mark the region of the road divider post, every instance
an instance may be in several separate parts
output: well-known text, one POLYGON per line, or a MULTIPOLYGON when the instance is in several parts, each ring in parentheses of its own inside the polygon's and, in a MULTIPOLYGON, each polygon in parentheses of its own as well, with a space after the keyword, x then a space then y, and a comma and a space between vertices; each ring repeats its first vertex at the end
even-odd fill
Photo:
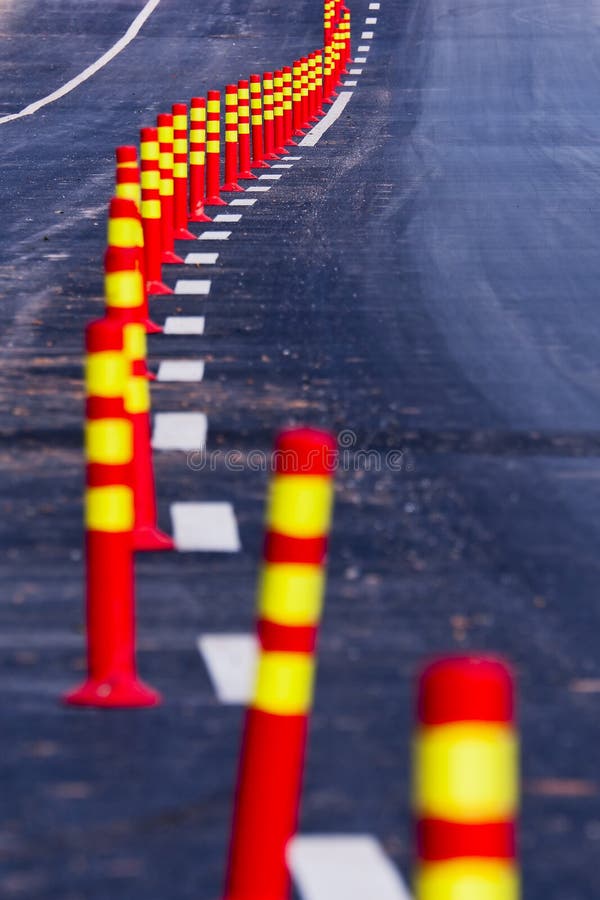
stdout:
POLYGON ((173 290, 162 281, 162 264, 161 260, 162 250, 161 225, 162 211, 160 189, 159 150, 158 129, 145 127, 140 130, 141 193, 142 197, 141 211, 144 239, 144 253, 146 286, 148 294, 162 295, 172 294, 173 290))

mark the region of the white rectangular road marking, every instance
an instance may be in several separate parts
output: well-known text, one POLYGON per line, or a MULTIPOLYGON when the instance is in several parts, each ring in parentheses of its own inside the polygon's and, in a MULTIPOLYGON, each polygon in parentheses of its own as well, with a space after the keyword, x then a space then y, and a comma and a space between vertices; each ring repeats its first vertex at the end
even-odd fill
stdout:
POLYGON ((353 91, 342 91, 331 106, 328 112, 323 118, 300 142, 300 146, 315 146, 323 135, 339 117, 347 104, 353 95, 353 91))
POLYGON ((207 296, 210 292, 211 284, 211 280, 199 280, 177 280, 175 287, 175 294, 180 295, 196 295, 207 296))
POLYGON ((164 412, 154 415, 154 425, 151 444, 154 449, 161 450, 201 451, 205 448, 207 429, 207 417, 200 413, 172 413, 164 412))
POLYGON ((355 63, 360 64, 364 64, 367 62, 367 58, 365 57, 355 57, 354 60, 355 63))
POLYGON ((374 37, 374 32, 370 31, 363 31, 361 35, 361 40, 372 40, 374 37))
POLYGON ((368 25, 373 25, 377 24, 377 17, 369 17, 365 19, 365 24, 368 25))
POLYGON ((280 174, 264 174, 259 176, 259 180, 278 180, 283 176, 280 174))
POLYGON ((273 169, 289 169, 293 168, 293 163, 289 164, 275 164, 270 167, 273 169))
POLYGON ((157 380, 167 382, 198 382, 202 381, 204 374, 204 362, 200 360, 174 360, 160 362, 157 374, 157 380))
POLYGON ((184 552, 199 551, 212 552, 238 552, 241 548, 236 518, 231 504, 226 502, 209 502, 205 503, 176 503, 171 505, 171 512, 174 542, 177 549, 184 552))
POLYGON ((378 2, 373 2, 369 4, 369 10, 379 10, 381 6, 382 5, 378 2))
POLYGON ((285 158, 289 161, 298 161, 302 159, 302 156, 292 156, 290 155, 285 158))
POLYGON ((367 53, 371 50, 370 45, 361 45, 360 47, 359 45, 357 52, 362 53, 367 53))
POLYGON ((213 223, 232 223, 237 222, 241 220, 242 216, 241 214, 217 214, 213 219, 213 223))
POLYGON ((364 69, 360 68, 352 68, 348 71, 350 75, 362 75, 364 69))
POLYGON ((206 634, 198 637, 197 646, 207 668, 217 698, 224 704, 246 705, 252 698, 255 671, 258 652, 258 643, 256 637, 250 634, 206 634))
POLYGON ((191 265, 215 265, 219 257, 219 253, 190 253, 185 256, 185 263, 191 265))
POLYGON ((295 837, 288 847, 288 861, 297 889, 304 900, 410 900, 410 895, 402 878, 375 838, 369 835, 312 835, 295 837))
POLYGON ((203 335, 205 328, 205 317, 187 317, 182 316, 178 317, 167 317, 163 331, 164 334, 179 335, 186 334, 203 335))
POLYGON ((357 86, 358 82, 354 80, 350 80, 345 82, 344 83, 343 87, 355 87, 357 86))
POLYGON ((246 192, 265 192, 271 190, 271 185, 268 186, 264 185, 257 185, 255 186, 251 186, 246 188, 246 192))
POLYGON ((257 201, 257 199, 245 198, 237 198, 230 201, 229 206, 250 206, 254 205, 257 201))
POLYGON ((206 231, 199 236, 198 240, 228 240, 232 232, 230 231, 206 231))

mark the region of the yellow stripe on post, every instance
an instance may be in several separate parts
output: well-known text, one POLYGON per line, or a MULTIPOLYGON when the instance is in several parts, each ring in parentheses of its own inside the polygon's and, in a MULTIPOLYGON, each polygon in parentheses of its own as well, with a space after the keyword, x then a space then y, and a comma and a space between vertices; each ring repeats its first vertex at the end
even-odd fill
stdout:
POLYGON ((126 411, 130 414, 138 414, 150 411, 150 393, 148 379, 144 376, 132 376, 128 381, 125 391, 124 399, 126 411))
POLYGON ((517 870, 511 863, 499 860, 466 857, 446 861, 423 864, 417 871, 415 877, 415 897, 419 900, 520 900, 520 879, 517 870))
POLYGON ((109 246, 125 248, 140 246, 144 236, 141 232, 141 226, 138 220, 133 218, 120 218, 109 218, 107 232, 107 242, 109 246))
POLYGON ((88 530, 107 532, 127 532, 133 528, 134 516, 133 491, 123 484, 87 488, 85 496, 85 525, 88 530))
POLYGON ((159 148, 158 141, 154 141, 141 143, 140 152, 141 160, 150 161, 157 161, 159 157, 159 148))
POLYGON ((137 270, 122 271, 106 273, 104 279, 105 300, 108 307, 127 309, 140 306, 144 303, 143 292, 143 285, 141 273, 137 270))
POLYGON ((289 536, 304 538, 312 538, 325 535, 330 529, 333 494, 332 480, 328 477, 313 475, 276 475, 271 481, 267 515, 267 524, 270 529, 289 536))
POLYGON ((126 323, 123 328, 123 336, 124 352, 130 360, 146 359, 147 347, 146 331, 144 325, 140 323, 126 323))
POLYGON ((161 219, 161 209, 160 200, 154 199, 142 200, 141 209, 142 218, 153 219, 161 219))
POLYGON ((325 573, 323 567, 314 565, 285 563, 265 563, 259 577, 258 598, 258 618, 289 626, 313 626, 319 622, 322 610, 325 581, 325 573))
POLYGON ((143 170, 141 173, 141 188, 149 190, 155 190, 159 188, 160 180, 160 173, 157 168, 153 170, 143 170))
POLYGON ((300 653, 272 652, 263 652, 259 658, 254 697, 252 704, 252 708, 276 715, 306 715, 310 708, 312 701, 315 663, 311 655, 300 653))
POLYGON ((130 462, 133 457, 133 439, 131 423, 126 419, 105 419, 87 420, 85 427, 85 446, 86 458, 89 463, 96 463, 110 465, 122 465, 130 462))
POLYGON ((214 141, 209 140, 206 145, 206 149, 208 153, 219 153, 220 149, 220 140, 214 141))
POLYGON ((207 101, 207 113, 220 113, 220 101, 212 100, 207 101))
POLYGON ((191 164, 196 165, 205 165, 205 151, 191 151, 189 157, 191 164))
POLYGON ((185 154, 187 151, 187 139, 178 138, 173 141, 173 150, 174 154, 185 154))
POLYGON ((103 351, 88 354, 85 365, 85 378, 86 392, 88 396, 107 397, 119 397, 123 395, 127 381, 129 364, 123 353, 119 351, 103 351))
POLYGON ((514 731, 508 726, 474 722, 459 722, 446 725, 424 728, 417 734, 414 747, 415 757, 414 808, 421 818, 437 818, 468 823, 485 823, 513 818, 518 805, 518 743, 514 731))
POLYGON ((179 178, 186 179, 188 172, 187 163, 179 162, 175 162, 173 166, 173 172, 174 178, 179 178))

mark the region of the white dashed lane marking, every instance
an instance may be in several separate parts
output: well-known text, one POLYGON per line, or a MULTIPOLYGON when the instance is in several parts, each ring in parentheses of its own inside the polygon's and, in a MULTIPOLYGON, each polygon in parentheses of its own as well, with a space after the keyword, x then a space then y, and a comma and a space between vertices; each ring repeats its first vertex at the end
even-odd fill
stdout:
POLYGON ((357 52, 362 53, 367 53, 371 50, 370 45, 361 45, 360 47, 359 45, 357 52))
POLYGON ((278 180, 283 176, 280 174, 264 174, 259 176, 259 180, 278 180))
POLYGON ((250 206, 254 205, 257 201, 257 199, 245 198, 238 198, 233 200, 228 204, 231 206, 250 206))
POLYGON ((353 68, 349 70, 349 74, 352 75, 362 75, 363 71, 361 68, 353 68))
POLYGON ((191 265, 214 265, 217 261, 220 253, 194 253, 186 254, 185 263, 191 265))
POLYGON ((289 161, 298 161, 302 159, 302 156, 290 156, 292 155, 288 156, 285 158, 289 161))
POLYGON ((180 295, 197 295, 206 296, 210 293, 211 285, 211 280, 199 280, 177 280, 175 287, 175 294, 180 295))
POLYGON ((268 186, 264 185, 254 185, 256 186, 251 186, 246 189, 247 192, 265 192, 271 190, 271 185, 268 186))
POLYGON ((369 4, 369 10, 373 10, 375 11, 380 9, 381 5, 379 2, 374 2, 369 4))
POLYGON ((365 19, 365 24, 368 25, 373 25, 377 24, 377 17, 369 17, 365 19))
POLYGON ((369 835, 299 835, 292 840, 288 852, 288 862, 297 888, 303 900, 374 900, 410 900, 410 895, 402 878, 376 839, 369 835))
POLYGON ((242 216, 241 214, 219 214, 214 217, 213 221, 216 223, 233 223, 237 222, 241 220, 242 216))
POLYGON ((154 424, 151 444, 154 449, 160 450, 201 451, 205 448, 207 431, 207 418, 203 413, 161 412, 154 415, 154 424))
POLYGON ((204 362, 200 360, 174 360, 172 361, 162 361, 159 365, 157 376, 157 381, 168 382, 198 382, 202 381, 204 374, 204 362))
POLYGON ((367 58, 365 57, 355 57, 354 60, 355 63, 359 64, 363 64, 367 62, 367 58))
POLYGON ((182 317, 167 317, 163 329, 163 333, 169 335, 180 335, 184 334, 203 335, 205 328, 205 317, 182 317))
POLYGON ((325 116, 321 120, 300 142, 300 146, 312 146, 316 145, 325 132, 330 128, 339 117, 347 104, 353 95, 353 91, 342 91, 336 99, 325 116))
POLYGON ((370 31, 363 31, 361 35, 361 40, 372 40, 374 37, 374 32, 370 31))
POLYGON ((175 503, 171 505, 172 531, 175 545, 178 550, 184 552, 193 551, 236 552, 241 549, 237 521, 231 504, 226 502, 208 502, 206 503, 175 503))
POLYGON ((356 87, 358 83, 357 81, 353 80, 349 80, 344 83, 344 87, 356 87))
POLYGON ((258 644, 255 636, 248 634, 209 634, 198 637, 197 646, 206 666, 216 695, 221 703, 230 704, 245 705, 251 700, 258 652, 258 644))
POLYGON ((232 232, 230 231, 206 231, 201 234, 198 238, 198 240, 228 240, 232 232))
POLYGON ((289 169, 293 168, 293 164, 275 164, 270 167, 273 169, 289 169))

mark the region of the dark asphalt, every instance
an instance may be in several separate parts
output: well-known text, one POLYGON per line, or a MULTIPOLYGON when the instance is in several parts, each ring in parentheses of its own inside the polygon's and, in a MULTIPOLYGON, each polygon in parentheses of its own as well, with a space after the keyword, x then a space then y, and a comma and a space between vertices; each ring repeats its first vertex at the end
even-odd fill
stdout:
MULTIPOLYGON (((404 451, 402 471, 341 471, 301 830, 374 833, 407 876, 410 869, 408 778, 412 680, 422 657, 444 649, 476 647, 501 651, 515 663, 520 684, 524 780, 522 851, 526 900, 597 900, 600 893, 599 709, 600 379, 600 252, 600 119, 598 17, 593 1, 486 4, 483 0, 383 0, 377 32, 359 87, 339 123, 240 222, 221 254, 208 301, 154 300, 157 319, 175 308, 208 315, 204 338, 152 338, 152 360, 202 355, 209 365, 203 385, 154 385, 155 410, 202 410, 209 416, 209 449, 268 448, 279 426, 302 421, 356 432, 355 448, 404 451)), ((81 677, 81 336, 84 323, 101 310, 102 256, 114 145, 135 140, 137 128, 171 103, 290 59, 320 42, 320 4, 220 3, 213 13, 187 0, 164 0, 130 48, 74 93, 30 118, 2 125, 1 242, 3 325, 0 373, 3 481, 0 523, 2 561, 0 716, 0 895, 34 900, 218 900, 241 711, 218 706, 195 646, 197 633, 250 628, 266 475, 250 471, 192 472, 182 454, 164 453, 155 459, 162 511, 175 499, 233 500, 245 550, 238 556, 147 556, 139 561, 140 669, 167 701, 155 711, 111 714, 61 709, 56 697, 81 677)), ((126 28, 141 4, 63 2, 0 8, 0 30, 6 34, 0 113, 12 112, 53 89, 103 52, 126 28)), ((352 3, 357 36, 368 3, 352 3)))

